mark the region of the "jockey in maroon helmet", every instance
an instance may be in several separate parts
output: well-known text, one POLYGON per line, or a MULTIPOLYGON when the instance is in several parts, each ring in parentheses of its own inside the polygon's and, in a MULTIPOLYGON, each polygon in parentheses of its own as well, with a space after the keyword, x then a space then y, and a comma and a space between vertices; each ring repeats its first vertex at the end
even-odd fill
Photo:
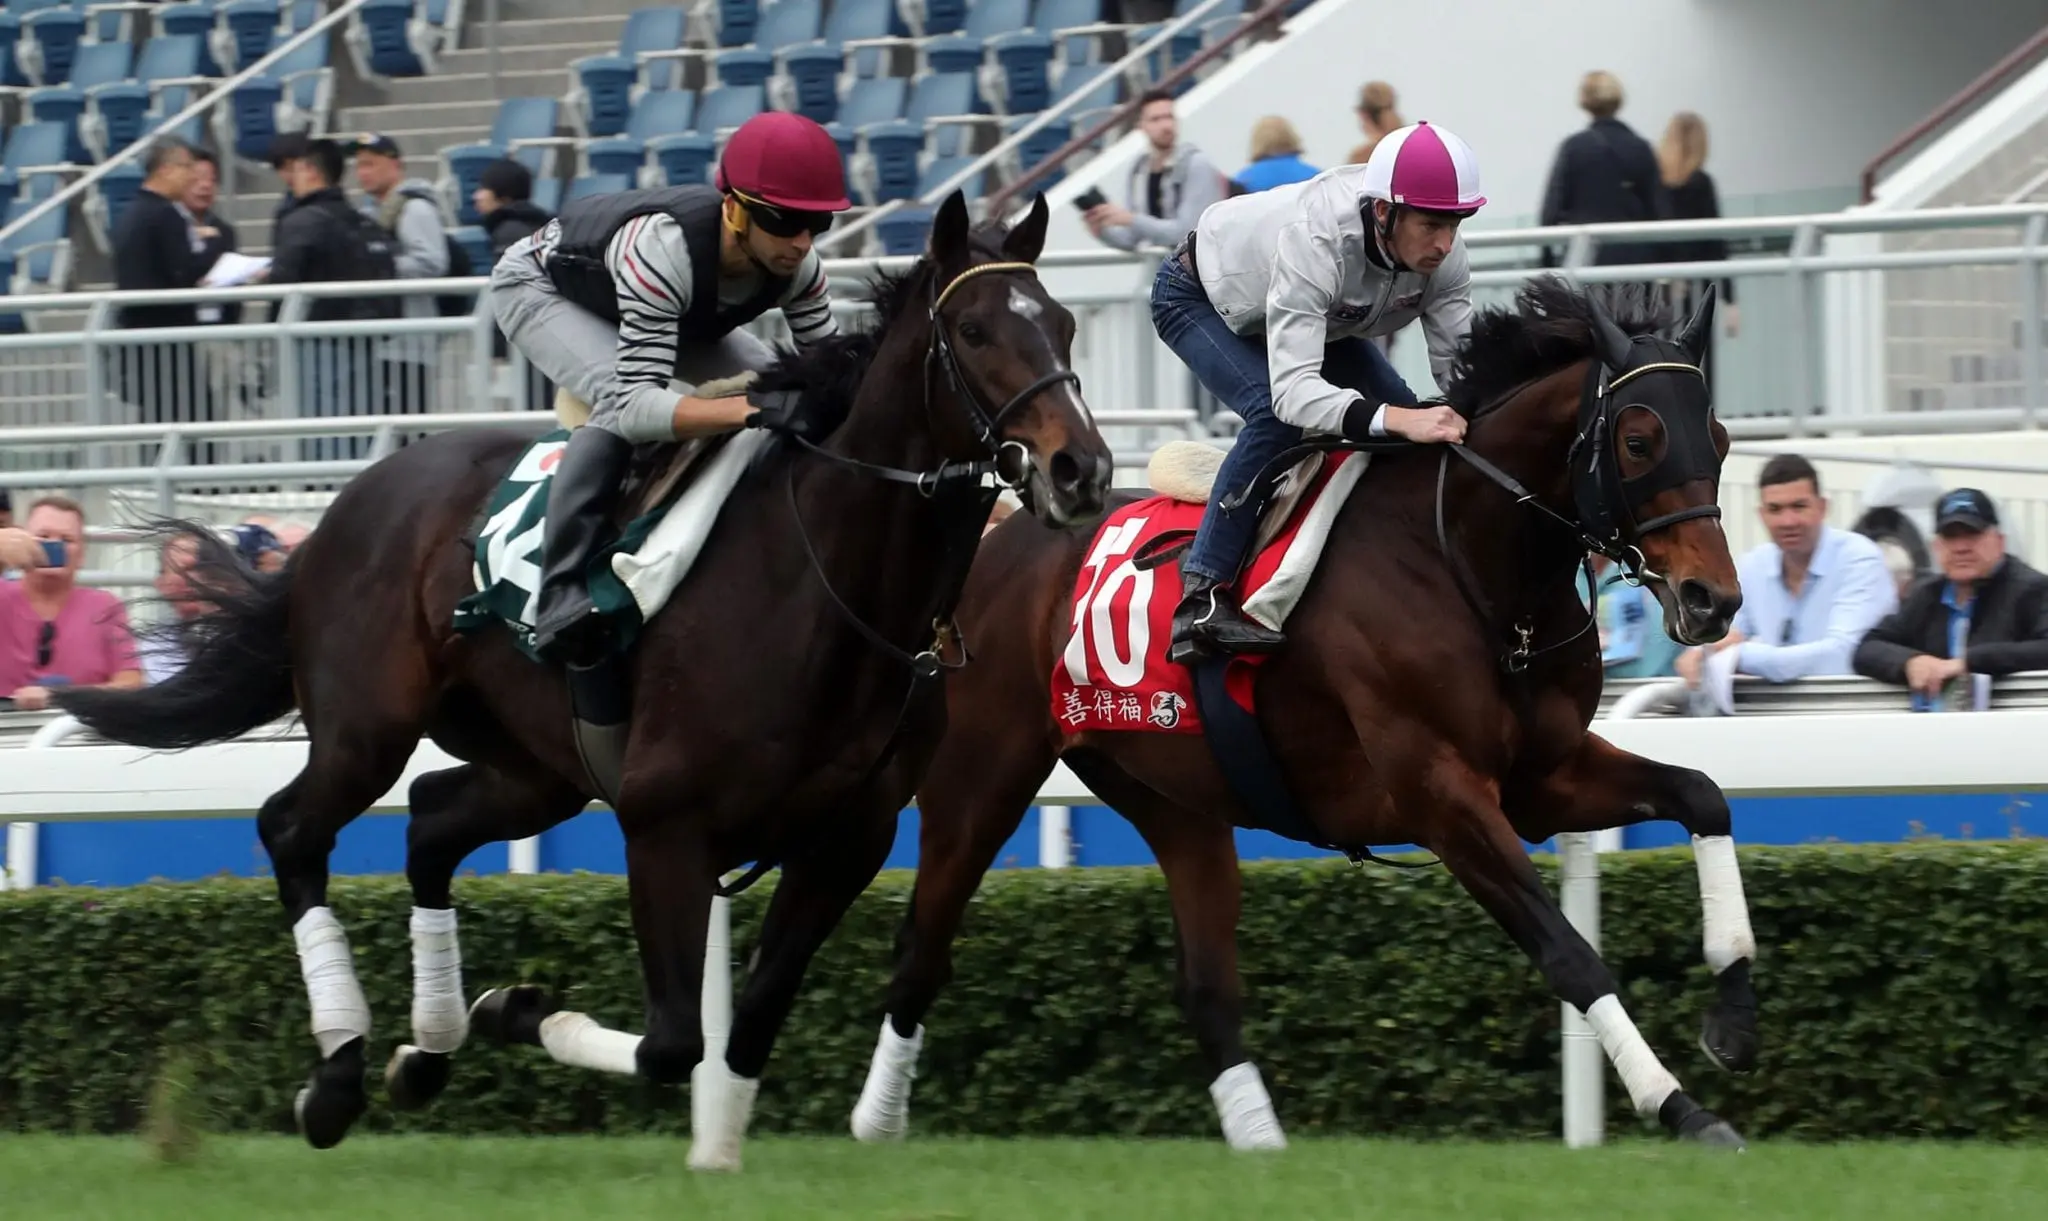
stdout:
POLYGON ((574 431, 551 483, 533 644, 540 655, 585 665, 602 637, 582 573, 607 534, 606 517, 634 444, 691 438, 746 427, 805 433, 815 422, 796 417, 794 395, 752 404, 744 393, 704 399, 693 392, 697 384, 767 367, 773 352, 742 327, 770 309, 780 309, 800 347, 837 335, 825 273, 813 243, 849 206, 841 150, 824 128, 800 115, 770 111, 748 120, 726 142, 713 186, 697 184, 634 190, 577 199, 538 232, 510 247, 491 273, 494 310, 506 336, 543 374, 590 405, 589 424, 574 431))

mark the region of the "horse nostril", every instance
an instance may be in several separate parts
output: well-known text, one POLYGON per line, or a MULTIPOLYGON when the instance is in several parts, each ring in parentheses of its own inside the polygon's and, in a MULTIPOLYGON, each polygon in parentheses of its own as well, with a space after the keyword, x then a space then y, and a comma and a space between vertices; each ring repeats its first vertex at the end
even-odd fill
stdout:
POLYGON ((1708 618, 1715 614, 1717 600, 1712 591, 1705 583, 1695 579, 1687 579, 1681 582, 1677 591, 1681 607, 1689 614, 1698 618, 1708 618))
POLYGON ((1060 493, 1069 495, 1075 492, 1082 480, 1080 463, 1069 453, 1063 450, 1054 455, 1049 464, 1049 473, 1054 486, 1060 493))

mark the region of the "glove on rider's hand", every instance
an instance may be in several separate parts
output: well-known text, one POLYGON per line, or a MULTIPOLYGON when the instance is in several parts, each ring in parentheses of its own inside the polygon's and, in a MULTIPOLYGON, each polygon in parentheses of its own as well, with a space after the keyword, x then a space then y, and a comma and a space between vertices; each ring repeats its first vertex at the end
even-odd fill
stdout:
POLYGON ((792 435, 816 442, 824 430, 811 412, 804 407, 802 391, 794 389, 748 391, 747 400, 755 409, 745 420, 746 427, 760 428, 792 435))

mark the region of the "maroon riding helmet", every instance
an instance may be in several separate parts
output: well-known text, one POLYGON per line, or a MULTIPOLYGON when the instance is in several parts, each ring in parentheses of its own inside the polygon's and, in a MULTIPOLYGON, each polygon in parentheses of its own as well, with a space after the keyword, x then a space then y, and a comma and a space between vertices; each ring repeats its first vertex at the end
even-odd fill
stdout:
POLYGON ((740 127, 726 144, 715 178, 716 188, 739 199, 762 230, 779 237, 791 237, 806 229, 816 235, 830 228, 833 214, 852 207, 847 193, 841 148, 821 125, 798 114, 770 111, 755 116, 740 127))

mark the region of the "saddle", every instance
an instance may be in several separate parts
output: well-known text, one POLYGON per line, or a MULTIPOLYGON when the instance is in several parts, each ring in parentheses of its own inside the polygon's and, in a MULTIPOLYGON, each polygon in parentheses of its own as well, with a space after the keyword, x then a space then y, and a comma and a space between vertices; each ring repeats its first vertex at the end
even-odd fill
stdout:
MULTIPOLYGON (((1154 492, 1184 503, 1208 505, 1226 452, 1199 441, 1170 441, 1159 447, 1148 461, 1147 480, 1154 492)), ((1328 455, 1313 451, 1278 476, 1272 483, 1260 515, 1260 523, 1249 555, 1259 555, 1277 538, 1322 469, 1328 455)), ((1192 530, 1171 534, 1172 545, 1149 551, 1141 566, 1154 566, 1179 553, 1192 537, 1192 530)))
MULTIPOLYGON (((634 446, 619 498, 610 516, 616 529, 659 506, 685 489, 689 481, 733 435, 728 433, 680 441, 645 442, 634 446)), ((552 411, 560 426, 571 431, 588 423, 592 408, 564 386, 557 388, 552 411)), ((734 376, 703 383, 690 392, 705 399, 743 393, 757 377, 752 370, 734 376)), ((669 383, 678 394, 685 392, 680 383, 669 383)))

